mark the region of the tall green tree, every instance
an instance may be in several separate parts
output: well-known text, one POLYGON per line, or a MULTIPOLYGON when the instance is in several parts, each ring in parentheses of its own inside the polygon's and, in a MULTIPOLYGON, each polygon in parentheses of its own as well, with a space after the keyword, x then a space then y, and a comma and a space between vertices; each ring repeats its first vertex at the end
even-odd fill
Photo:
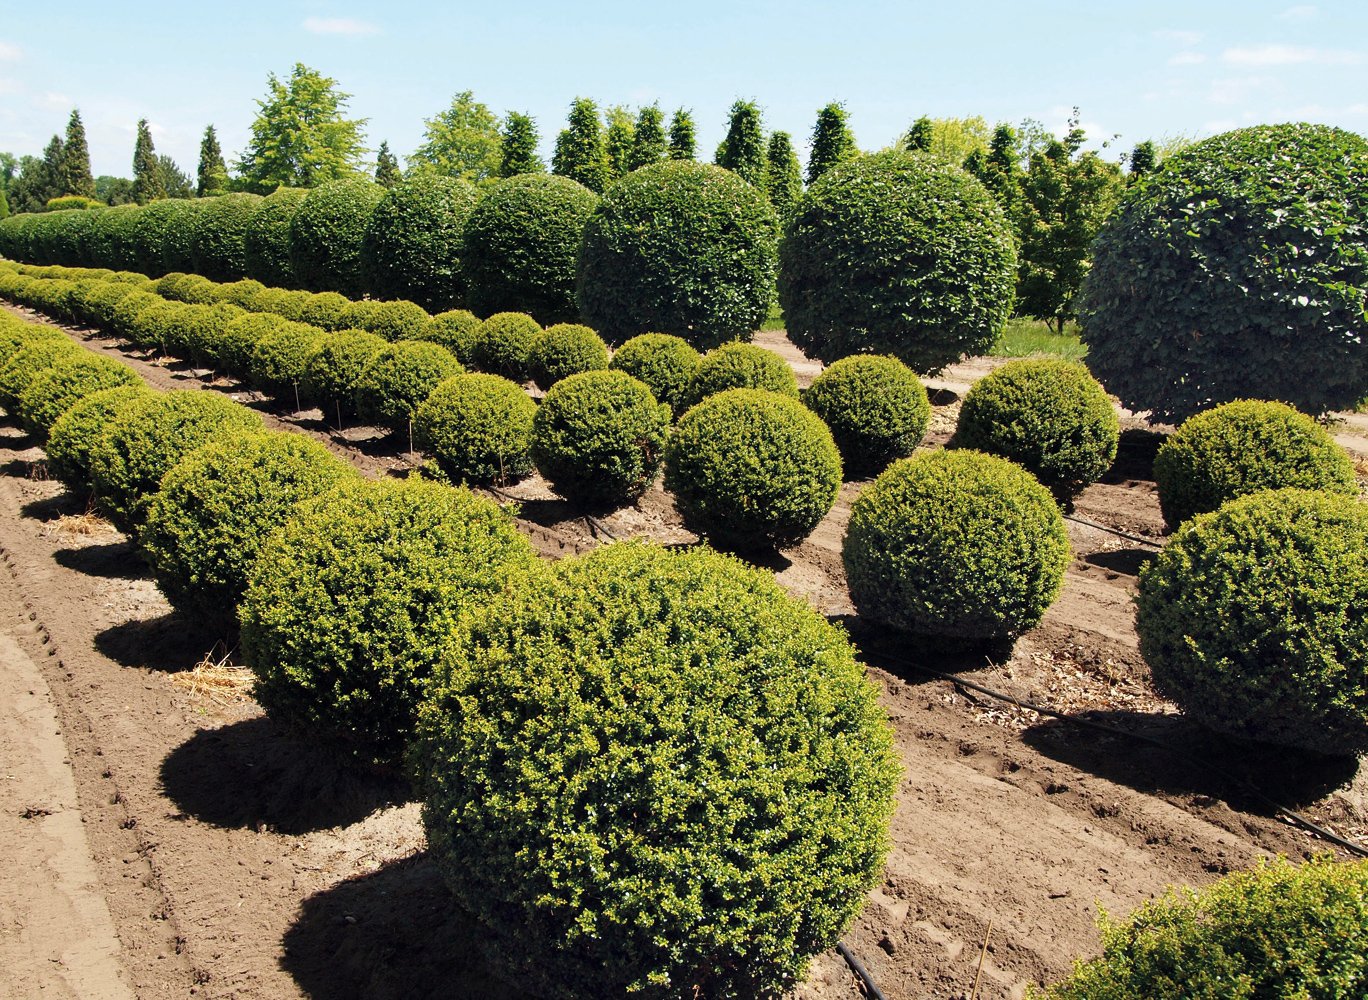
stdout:
POLYGON ((753 100, 737 100, 731 108, 727 132, 716 151, 714 161, 716 165, 732 170, 754 186, 764 189, 766 160, 761 111, 753 100))
POLYGON ((632 144, 627 163, 628 172, 664 160, 667 155, 667 144, 663 124, 663 115, 657 103, 640 107, 634 128, 632 144))
POLYGON ((1127 180, 1129 184, 1137 181, 1155 168, 1157 164, 1157 151, 1154 142, 1148 140, 1135 145, 1128 159, 1129 169, 1127 180))
POLYGON ((448 108, 433 118, 425 120, 424 141, 407 160, 411 170, 427 170, 477 183, 488 181, 498 177, 501 158, 500 120, 486 105, 475 99, 471 90, 456 94, 448 108))
POLYGON ((607 185, 608 169, 603 136, 597 107, 593 99, 577 98, 573 102, 566 127, 558 134, 552 165, 553 173, 571 178, 599 194, 607 185))
POLYGON ((63 194, 95 198, 95 189, 86 134, 78 109, 73 109, 68 121, 58 181, 63 194))
POLYGON ((251 137, 238 165, 247 187, 266 193, 280 186, 308 187, 360 173, 366 150, 360 134, 366 120, 345 118, 346 104, 351 95, 337 89, 337 81, 297 62, 287 82, 270 73, 266 99, 257 101, 259 111, 251 127, 251 137))
POLYGON ((134 196, 138 204, 146 204, 154 200, 166 197, 166 192, 147 120, 142 118, 138 123, 133 164, 134 196))
POLYGON ((517 112, 509 112, 505 117, 501 141, 500 167, 497 174, 501 177, 509 177, 530 173, 544 173, 545 165, 537 151, 539 136, 534 119, 529 115, 517 112))
POLYGON ((110 206, 135 203, 133 183, 130 179, 108 175, 100 175, 96 180, 96 198, 110 206))
POLYGON ((382 141, 378 150, 375 177, 376 182, 387 189, 395 186, 403 178, 397 159, 390 150, 387 141, 382 141))
POLYGON ((61 196, 66 193, 63 188, 63 176, 65 160, 65 145, 61 135, 53 135, 43 152, 41 177, 44 207, 48 200, 61 196))
POLYGON ((1018 135, 1010 125, 1000 123, 996 128, 987 150, 978 149, 972 150, 964 162, 964 168, 979 179, 996 199, 1016 228, 1019 218, 1023 174, 1018 156, 1018 135))
POLYGON ((692 115, 688 110, 681 108, 674 111, 669 128, 668 154, 670 159, 679 160, 693 160, 696 156, 696 130, 692 115))
POLYGON ((616 105, 606 110, 606 127, 604 135, 604 147, 608 168, 609 182, 616 180, 628 172, 635 129, 635 120, 626 106, 616 105))
MULTIPOLYGON (((48 200, 57 196, 52 172, 44 158, 24 154, 17 160, 16 171, 7 188, 6 195, 13 213, 39 212, 44 209, 48 200)), ((54 136, 54 140, 60 145, 60 137, 54 136)))
POLYGON ((807 184, 812 184, 830 168, 857 155, 858 151, 853 135, 848 125, 848 114, 840 102, 831 102, 819 111, 811 138, 811 150, 807 167, 807 184))
POLYGON ((912 125, 904 136, 903 145, 906 150, 917 152, 931 152, 934 127, 932 120, 929 116, 920 116, 912 125))
POLYGON ((156 157, 156 168, 159 182, 166 198, 187 199, 194 197, 194 181, 170 156, 162 154, 156 157))
POLYGON ((780 220, 787 220, 801 195, 803 188, 798 160, 789 133, 777 131, 771 134, 767 147, 766 182, 766 193, 780 220))
POLYGON ((214 125, 210 124, 206 128, 201 142, 197 172, 196 194, 199 198, 223 193, 228 184, 228 172, 214 125))

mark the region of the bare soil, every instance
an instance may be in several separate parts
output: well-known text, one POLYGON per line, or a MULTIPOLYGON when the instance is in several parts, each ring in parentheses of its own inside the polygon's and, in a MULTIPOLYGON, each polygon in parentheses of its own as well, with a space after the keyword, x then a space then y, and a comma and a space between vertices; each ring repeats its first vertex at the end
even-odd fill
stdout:
MULTIPOLYGON (((398 781, 355 772, 266 719, 229 667, 202 671, 224 657, 223 640, 172 611, 145 573, 132 545, 44 474, 43 453, 17 430, 0 427, 0 690, 6 712, 0 739, 0 996, 327 998, 517 997, 481 961, 476 933, 453 906, 425 853, 416 805, 398 781), (44 752, 18 749, 23 700, 55 711, 44 752), (45 922, 82 944, 66 951, 39 938, 45 922), (75 907, 86 915, 79 924, 60 916, 75 907)), ((1021 998, 1028 983, 1052 980, 1098 948, 1097 913, 1123 915, 1172 884, 1197 886, 1272 853, 1302 857, 1326 847, 1199 762, 1213 763, 1342 834, 1368 844, 1368 782, 1354 761, 1326 761, 1230 745, 1189 724, 1150 691, 1132 623, 1135 574, 1155 548, 1076 521, 1069 522, 1074 554, 1063 594, 1040 627, 992 658, 920 649, 861 625, 848 599, 839 553, 850 504, 867 483, 853 482, 807 541, 764 562, 784 586, 851 630, 882 693, 905 765, 886 874, 845 939, 888 998, 970 998, 982 955, 981 999, 1021 998), (924 673, 929 668, 1168 743, 1172 750, 1076 728, 924 673)), ((404 475, 420 461, 403 442, 364 427, 334 432, 316 410, 301 414, 176 363, 145 357, 81 329, 67 332, 93 349, 120 357, 155 386, 227 392, 262 411, 270 424, 312 434, 371 476, 404 475)), ((548 558, 582 551, 616 536, 690 542, 667 495, 656 487, 637 506, 594 518, 572 508, 534 477, 498 495, 520 503, 519 523, 548 558)), ((1160 433, 1127 417, 1121 455, 1109 476, 1083 493, 1074 510, 1078 518, 1162 543, 1162 526, 1149 467, 1160 433)), ((947 440, 962 391, 998 361, 978 358, 930 382, 936 407, 929 447, 947 440)), ((806 1000, 844 1000, 861 994, 844 962, 833 951, 818 957, 797 996, 806 1000)), ((758 340, 789 355, 804 383, 820 370, 776 332, 758 340)), ((1368 457, 1368 423, 1350 417, 1336 429, 1345 444, 1368 457)))

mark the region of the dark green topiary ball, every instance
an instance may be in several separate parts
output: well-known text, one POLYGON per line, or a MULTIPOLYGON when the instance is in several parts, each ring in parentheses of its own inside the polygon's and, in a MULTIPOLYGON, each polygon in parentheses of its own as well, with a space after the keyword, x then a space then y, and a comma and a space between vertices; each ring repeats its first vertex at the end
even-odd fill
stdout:
POLYGON ((325 420, 335 421, 340 428, 343 420, 358 416, 358 396, 366 371, 377 356, 392 345, 377 335, 357 330, 342 330, 325 336, 305 361, 301 384, 305 397, 320 407, 325 420))
POLYGON ((1364 337, 1364 302, 1368 287, 1368 141, 1355 133, 1319 125, 1289 124, 1238 129, 1184 148, 1129 190, 1119 209, 1099 234, 1079 308, 1088 366, 1126 407, 1175 423, 1216 404, 1242 398, 1281 399, 1309 413, 1352 408, 1368 391, 1368 338, 1364 337))
POLYGON ((460 617, 499 597, 539 566, 530 544, 496 505, 462 490, 411 478, 407 481, 351 482, 305 505, 267 541, 253 566, 240 613, 242 651, 257 677, 256 697, 271 715, 307 731, 334 740, 360 760, 396 764, 410 738, 429 677, 454 638, 460 617))
POLYGON ((362 178, 349 178, 327 182, 311 190, 293 214, 290 224, 289 250, 291 265, 298 283, 311 291, 335 291, 353 298, 360 298, 366 291, 365 277, 361 265, 361 247, 371 215, 385 194, 384 187, 362 178))
POLYGON ((327 335, 318 328, 307 324, 284 321, 283 325, 263 336, 253 347, 248 366, 248 380, 259 391, 280 398, 282 402, 300 407, 305 397, 301 390, 308 361, 323 342, 327 335))
POLYGON ((827 424, 838 447, 847 477, 877 474, 893 460, 910 456, 924 437, 930 418, 930 405, 926 390, 910 369, 896 358, 874 355, 856 355, 839 360, 827 368, 802 395, 803 402, 827 424))
MULTIPOLYGON (((136 204, 128 204, 97 211, 97 217, 90 226, 86 236, 86 252, 92 264, 117 270, 138 270, 140 249, 137 237, 137 223, 144 209, 136 204)), ((164 268, 171 271, 177 268, 164 268)))
POLYGON ((414 442, 434 457, 442 471, 456 481, 502 485, 527 475, 534 468, 529 448, 536 405, 520 386, 499 376, 472 372, 443 381, 416 410, 414 418, 414 442))
POLYGON ((789 338, 808 355, 829 362, 852 354, 875 353, 896 356, 916 372, 933 373, 967 355, 986 353, 997 340, 1012 310, 1016 277, 1015 237, 1000 207, 980 182, 961 169, 925 155, 896 150, 861 156, 830 169, 805 193, 786 229, 780 249, 778 290, 789 338))
POLYGON ((537 469, 564 499, 594 507, 615 507, 634 501, 651 485, 659 471, 670 423, 669 409, 658 403, 644 384, 619 371, 590 371, 560 380, 546 395, 534 417, 531 451, 537 469))
POLYGON ((733 388, 761 389, 795 397, 799 395, 794 373, 786 361, 775 352, 750 344, 734 342, 715 348, 703 356, 686 392, 690 406, 712 395, 733 388))
POLYGON ((728 169, 690 161, 676 160, 643 167, 623 177, 607 190, 586 227, 578 267, 576 298, 585 320, 613 344, 652 330, 680 336, 702 350, 734 340, 748 340, 764 320, 774 291, 777 219, 764 194, 728 169))
POLYGON ((443 310, 465 302, 465 282, 461 268, 466 220, 479 199, 475 187, 465 180, 432 173, 421 173, 405 179, 388 190, 372 214, 362 243, 361 260, 369 292, 379 298, 410 300, 429 310, 443 310))
POLYGON ((401 341, 387 347, 375 355, 360 377, 357 387, 358 410, 363 419, 401 430, 408 428, 418 407, 442 381, 463 373, 464 369, 451 353, 438 344, 415 341, 401 341))
POLYGON ((93 488, 92 455, 107 427, 119 421, 124 408, 153 393, 142 382, 95 392, 74 403, 52 425, 46 446, 48 472, 74 492, 87 493, 93 488))
POLYGON ((259 209, 244 231, 244 259, 247 274, 268 286, 292 288, 299 284, 290 256, 290 233, 293 217, 309 193, 306 189, 281 187, 264 199, 259 209))
POLYGON ((1119 439, 1119 419, 1106 392, 1082 365, 1055 359, 1029 359, 1007 363, 974 384, 965 396, 951 446, 973 449, 1009 459, 1030 471, 1061 501, 1066 501, 1105 474, 1115 460, 1119 439))
POLYGON ((255 194, 237 192, 206 199, 204 207, 195 215, 191 232, 191 251, 194 271, 210 279, 221 282, 233 282, 247 275, 246 233, 256 215, 262 208, 265 199, 255 194))
POLYGON ((189 272, 194 270, 193 253, 194 234, 202 207, 189 199, 168 199, 153 201, 142 208, 131 226, 131 232, 135 256, 134 266, 147 275, 158 276, 171 272, 189 272))
POLYGON ((70 406, 94 392, 129 385, 139 384, 141 380, 131 369, 111 358, 82 351, 65 362, 56 363, 27 385, 19 395, 17 409, 24 427, 40 442, 45 441, 52 426, 70 406))
POLYGON ((607 345, 591 328, 576 324, 559 324, 546 329, 534 343, 529 353, 528 366, 533 381, 542 390, 549 390, 555 383, 568 376, 588 371, 608 369, 610 360, 607 345))
POLYGON ((833 507, 842 479, 841 458, 828 428, 793 397, 757 389, 733 389, 711 396, 685 413, 667 447, 665 485, 674 495, 685 524, 718 546, 742 551, 775 548, 796 543, 809 533, 833 507))
POLYGON ((1283 403, 1239 399, 1188 419, 1160 448, 1153 464, 1163 518, 1172 530, 1194 515, 1214 510, 1229 500, 1260 490, 1294 487, 1354 494, 1357 490, 1353 461, 1317 422, 1283 403))
POLYGON ((469 352, 473 366, 483 372, 500 375, 517 382, 525 382, 530 376, 530 364, 532 349, 543 334, 542 329, 532 317, 524 313, 506 312, 490 316, 471 335, 469 352))
POLYGON ((1331 754, 1356 754, 1368 749, 1368 599, 1368 509, 1358 498, 1295 488, 1249 494, 1187 522, 1141 576, 1136 615, 1141 650, 1152 669, 1155 688, 1208 728, 1240 737, 1331 754))
POLYGON ((701 362, 701 355, 682 338, 660 333, 644 333, 630 339, 613 353, 609 368, 623 371, 645 383, 658 400, 680 413, 687 407, 689 386, 701 362))
POLYGON ((854 501, 842 553, 852 599, 861 617, 913 634, 977 643, 1015 638, 1038 624, 1061 590, 1069 555, 1068 538, 1060 511, 1049 492, 1025 470, 1005 459, 970 451, 939 451, 895 462, 854 501))
POLYGON ((626 542, 556 564, 473 621, 466 641, 453 649, 421 714, 416 760, 429 845, 458 903, 476 919, 490 969, 539 996, 577 1000, 630 996, 653 1000, 695 997, 778 998, 804 977, 810 956, 830 946, 854 918, 882 871, 899 767, 887 719, 846 638, 803 602, 787 595, 767 572, 705 549, 677 552, 626 542))

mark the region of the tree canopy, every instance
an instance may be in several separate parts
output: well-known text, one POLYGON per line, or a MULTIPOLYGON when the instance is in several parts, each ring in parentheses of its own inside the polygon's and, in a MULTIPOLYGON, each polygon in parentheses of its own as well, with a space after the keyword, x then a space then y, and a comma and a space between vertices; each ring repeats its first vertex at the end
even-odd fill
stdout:
POLYGON ((366 119, 348 119, 343 115, 350 95, 337 89, 337 82, 298 62, 287 81, 282 81, 273 73, 269 74, 267 98, 258 101, 259 111, 251 127, 251 137, 238 165, 248 187, 268 192, 280 186, 311 187, 360 172, 365 149, 360 133, 366 119))
POLYGON ((499 177, 502 157, 502 141, 499 118, 483 103, 476 100, 471 90, 456 95, 447 109, 425 121, 424 141, 407 160, 411 171, 430 170, 440 174, 477 183, 499 177))

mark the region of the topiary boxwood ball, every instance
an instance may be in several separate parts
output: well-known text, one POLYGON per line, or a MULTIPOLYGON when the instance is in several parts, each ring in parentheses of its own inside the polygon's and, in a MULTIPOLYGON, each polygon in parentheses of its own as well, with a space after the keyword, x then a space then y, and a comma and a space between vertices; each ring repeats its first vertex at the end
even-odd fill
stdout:
POLYGON ((265 199, 255 194, 239 192, 206 199, 204 206, 194 218, 191 240, 192 259, 195 271, 214 281, 233 282, 243 277, 247 272, 245 241, 246 232, 256 214, 262 207, 265 199))
POLYGON ((343 316, 353 304, 349 299, 337 292, 322 292, 311 294, 304 293, 291 303, 291 309, 281 313, 296 321, 307 323, 329 331, 349 328, 350 324, 343 322, 343 316))
POLYGON ((144 209, 136 204, 127 204, 98 211, 86 235, 86 254, 93 265, 118 270, 136 270, 139 266, 139 247, 136 233, 138 221, 144 209))
POLYGON ((433 315, 431 325, 425 329, 416 333, 411 339, 426 340, 440 344, 452 352, 462 364, 468 367, 473 366, 471 349, 475 332, 481 324, 481 320, 473 313, 464 309, 455 309, 433 315))
POLYGON ((587 220, 599 202, 598 196, 574 180, 563 176, 526 174, 503 179, 486 189, 466 220, 462 263, 468 306, 481 315, 522 310, 544 324, 578 321, 579 313, 574 296, 577 258, 587 220))
POLYGON ((362 418, 397 429, 408 428, 418 407, 441 382, 464 372, 463 366, 445 348, 433 343, 414 341, 401 341, 387 347, 375 355, 360 377, 357 387, 358 408, 362 418))
POLYGON ((1330 754, 1352 755, 1368 749, 1368 593, 1368 507, 1354 497, 1305 490, 1287 489, 1250 494, 1187 522, 1141 576, 1136 618, 1141 650, 1151 668, 1156 688, 1204 726, 1239 737, 1330 754))
POLYGON ((1061 501, 1066 501, 1105 474, 1115 460, 1119 439, 1119 421, 1108 395, 1082 365, 1055 359, 1029 359, 1007 363, 973 385, 965 396, 951 446, 978 450, 1010 459, 1030 471, 1061 501))
POLYGON ((651 484, 659 472, 670 423, 669 409, 658 403, 644 384, 620 371, 591 371, 562 379, 546 394, 534 417, 531 451, 537 469, 565 499, 592 507, 615 507, 635 501, 651 484))
POLYGON ((307 363, 327 335, 318 328, 307 324, 285 321, 283 325, 259 339, 253 348, 248 366, 248 381, 260 391, 277 397, 286 404, 294 404, 298 409, 306 395, 301 389, 307 363))
POLYGON ((428 843, 459 905, 475 918, 489 968, 539 996, 565 998, 779 997, 803 978, 810 956, 831 946, 856 915, 882 871, 900 767, 886 717, 847 639, 803 602, 784 593, 769 573, 705 549, 677 552, 625 542, 561 562, 473 620, 465 641, 452 650, 422 711, 414 755, 428 843))
POLYGON ((847 476, 878 474, 893 460, 910 456, 924 437, 930 418, 930 406, 926 390, 910 369, 896 358, 874 355, 856 355, 839 360, 827 368, 802 395, 803 402, 827 424, 838 447, 847 476))
POLYGON ((401 300, 390 301, 362 300, 348 304, 333 321, 334 328, 362 329, 379 335, 390 341, 421 339, 431 326, 432 318, 428 312, 414 302, 401 300))
POLYGON ((290 258, 290 234, 292 221, 295 213, 309 193, 306 189, 281 187, 266 197, 244 230, 243 238, 246 273, 269 287, 295 288, 299 283, 290 258))
POLYGON ((1006 459, 966 450, 927 453, 894 463, 853 503, 842 555, 853 601, 861 617, 919 636, 976 644, 1014 638, 1037 625, 1060 592, 1070 552, 1062 515, 1049 492, 1028 472, 1006 459))
POLYGON ((521 387, 497 375, 471 373, 443 381, 417 409, 414 416, 414 437, 416 445, 431 454, 443 472, 457 481, 503 485, 529 474, 533 468, 529 445, 537 406, 521 387))
POLYGON ((751 344, 741 343, 729 343, 713 349, 703 356, 691 382, 687 393, 690 405, 701 401, 711 395, 734 388, 761 389, 795 397, 799 395, 794 373, 786 361, 775 352, 751 344))
POLYGON ((325 336, 305 361, 301 384, 305 397, 320 407, 325 420, 336 420, 339 429, 344 419, 358 416, 357 396, 364 376, 376 356, 392 345, 377 335, 357 330, 342 330, 325 336))
POLYGON ((619 343, 637 334, 654 331, 678 335, 702 351, 733 340, 748 340, 765 318, 774 291, 777 220, 765 194, 730 171, 711 165, 678 160, 643 167, 623 177, 608 189, 587 223, 579 259, 575 296, 585 320, 610 342, 619 343))
POLYGON ((682 338, 660 333, 647 333, 631 338, 613 353, 609 367, 614 370, 621 370, 645 383, 659 400, 678 413, 687 407, 689 386, 701 362, 701 355, 682 338))
POLYGON ((1154 473, 1163 517, 1172 530, 1195 514, 1212 511, 1230 499, 1261 490, 1294 487, 1346 493, 1357 492, 1353 461, 1321 425, 1284 403, 1240 399, 1190 418, 1161 446, 1155 458, 1154 473))
POLYGON ((191 246, 199 209, 192 200, 167 198, 151 202, 140 210, 131 226, 131 234, 135 255, 134 266, 147 275, 156 276, 172 273, 182 273, 194 270, 192 255, 187 252, 191 246))
POLYGON ((56 366, 75 360, 87 353, 65 337, 53 338, 42 337, 30 340, 0 366, 0 404, 12 417, 21 418, 19 399, 32 383, 45 376, 56 366))
POLYGON ((756 389, 732 389, 709 397, 685 413, 667 447, 665 485, 674 495, 685 524, 718 546, 743 551, 776 548, 798 542, 832 509, 842 481, 841 459, 831 434, 822 421, 793 397, 756 389))
POLYGON ((361 248, 361 258, 369 292, 381 298, 411 300, 430 310, 442 310, 464 302, 465 284, 461 269, 464 226, 479 197, 474 185, 465 180, 432 173, 422 173, 406 179, 388 190, 371 216, 361 248))
MULTIPOLYGON (((383 187, 365 178, 347 178, 327 182, 311 190, 291 217, 289 244, 290 261, 298 284, 312 291, 335 291, 353 298, 360 298, 367 288, 361 264, 361 246, 371 214, 386 193, 383 187)), ((253 274, 261 280, 266 281, 260 274, 253 274)))
POLYGON ((1088 366, 1127 407, 1173 423, 1220 403, 1241 398, 1282 399, 1309 413, 1352 408, 1368 391, 1368 338, 1363 337, 1365 295, 1368 291, 1368 141, 1355 133, 1319 125, 1289 124, 1238 129, 1186 147, 1128 191, 1119 209, 1098 235, 1079 307, 1088 366))
POLYGON ((535 341, 529 354, 528 366, 534 383, 543 390, 547 390, 558 381, 570 375, 595 370, 606 370, 609 366, 609 351, 603 340, 589 327, 576 324, 559 324, 549 328, 535 341))
POLYGON ((91 457, 106 429, 119 420, 125 408, 153 392, 143 384, 139 383, 94 392, 73 403, 52 425, 45 448, 48 472, 74 492, 88 492, 93 486, 91 457))
POLYGON ((413 479, 349 482, 305 505, 265 543, 253 567, 240 613, 242 651, 257 677, 256 697, 271 715, 307 731, 336 740, 361 760, 395 763, 409 740, 429 676, 454 638, 459 619, 512 590, 523 590, 525 577, 539 568, 538 558, 507 515, 491 502, 440 484, 413 479))
POLYGON ((490 316, 476 329, 471 338, 469 353, 474 367, 487 373, 501 375, 517 382, 525 382, 530 376, 529 367, 532 349, 543 334, 542 329, 530 315, 517 312, 505 312, 490 316))
POLYGON ((1042 993, 1028 992, 1036 1000, 1114 1000, 1143 997, 1149 1000, 1254 1000, 1277 997, 1331 1000, 1368 995, 1368 861, 1340 862, 1327 854, 1297 867, 1283 858, 1260 862, 1254 870, 1236 872, 1199 891, 1170 889, 1164 897, 1148 902, 1122 922, 1103 921, 1101 957, 1077 964, 1071 976, 1042 993))
POLYGON ((17 406, 24 428, 40 442, 46 440, 53 424, 73 404, 92 393, 121 386, 138 384, 140 380, 134 372, 114 359, 82 351, 68 361, 56 363, 27 385, 20 393, 17 406))
POLYGON ((895 150, 861 156, 829 170, 805 193, 786 228, 780 251, 778 290, 789 337, 805 353, 828 363, 852 354, 875 353, 896 356, 916 372, 933 373, 967 355, 986 353, 995 343, 1013 309, 1016 275, 1015 239, 1009 223, 993 196, 976 179, 956 166, 925 155, 895 150))
POLYGON ((164 477, 159 492, 151 499, 139 539, 160 588, 174 606, 220 628, 236 627, 236 610, 246 589, 250 569, 265 540, 291 516, 300 502, 319 495, 357 474, 321 444, 299 434, 265 432, 237 435, 231 440, 215 440, 186 454, 164 477))

